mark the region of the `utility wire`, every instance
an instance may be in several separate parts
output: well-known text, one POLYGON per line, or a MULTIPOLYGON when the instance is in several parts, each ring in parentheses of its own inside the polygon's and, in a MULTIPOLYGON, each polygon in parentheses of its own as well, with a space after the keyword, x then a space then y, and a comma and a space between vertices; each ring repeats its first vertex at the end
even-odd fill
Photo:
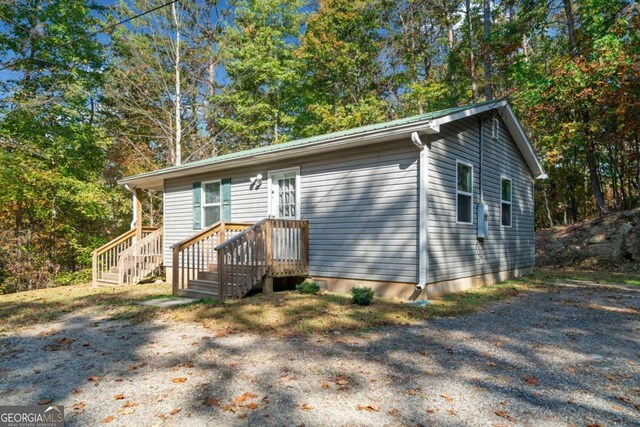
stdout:
MULTIPOLYGON (((101 27, 98 29, 87 34, 82 35, 78 37, 73 38, 66 43, 62 44, 67 46, 86 38, 92 37, 96 35, 112 29, 118 26, 129 22, 133 20, 174 4, 180 0, 172 0, 168 2, 160 5, 153 8, 140 13, 128 18, 106 26, 101 27)), ((11 61, 0 68, 0 72, 15 65, 16 63, 25 61, 25 58, 22 58, 11 61)))

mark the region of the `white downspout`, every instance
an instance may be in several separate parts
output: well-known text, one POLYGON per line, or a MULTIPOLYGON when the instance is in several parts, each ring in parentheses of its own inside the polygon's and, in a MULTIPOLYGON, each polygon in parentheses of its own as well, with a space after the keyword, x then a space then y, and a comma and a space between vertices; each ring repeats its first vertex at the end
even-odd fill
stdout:
POLYGON ((137 221, 137 211, 136 207, 137 203, 137 196, 135 190, 131 188, 127 185, 125 183, 125 188, 131 192, 132 194, 132 203, 133 217, 132 221, 130 225, 130 229, 134 229, 136 227, 137 221))
POLYGON ((429 161, 429 147, 421 141, 418 131, 411 134, 411 141, 420 149, 419 164, 419 184, 418 189, 419 197, 418 201, 419 205, 419 233, 418 238, 419 248, 418 281, 416 288, 421 290, 425 288, 428 282, 429 270, 428 243, 428 183, 429 161))

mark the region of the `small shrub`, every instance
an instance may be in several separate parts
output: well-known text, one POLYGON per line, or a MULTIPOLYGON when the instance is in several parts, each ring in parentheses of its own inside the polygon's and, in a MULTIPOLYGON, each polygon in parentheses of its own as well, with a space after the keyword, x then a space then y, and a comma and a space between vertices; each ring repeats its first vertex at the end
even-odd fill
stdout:
POLYGON ((369 287, 356 287, 351 290, 352 296, 352 303, 357 305, 366 306, 370 304, 374 296, 374 291, 369 287))
POLYGON ((319 285, 315 282, 311 281, 305 281, 295 286, 296 290, 301 293, 304 294, 316 294, 318 293, 320 289, 319 285))
POLYGON ((61 271, 54 277, 53 281, 55 286, 62 286, 73 285, 91 282, 92 278, 92 269, 85 269, 81 270, 72 272, 68 271, 61 271))

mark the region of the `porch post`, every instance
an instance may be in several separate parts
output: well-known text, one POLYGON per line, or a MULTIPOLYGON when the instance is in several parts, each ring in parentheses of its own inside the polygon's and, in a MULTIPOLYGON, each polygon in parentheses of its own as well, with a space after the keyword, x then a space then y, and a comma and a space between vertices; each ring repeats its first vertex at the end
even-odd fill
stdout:
POLYGON ((135 241, 138 242, 142 239, 142 190, 138 188, 135 188, 133 198, 133 208, 134 212, 133 213, 135 224, 135 231, 136 229, 135 237, 135 241))

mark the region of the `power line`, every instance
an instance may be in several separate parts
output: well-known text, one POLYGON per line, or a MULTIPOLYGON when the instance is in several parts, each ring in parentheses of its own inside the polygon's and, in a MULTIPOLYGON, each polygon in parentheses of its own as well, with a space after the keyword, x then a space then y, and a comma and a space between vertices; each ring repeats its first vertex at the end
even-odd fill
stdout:
MULTIPOLYGON (((103 32, 110 30, 118 26, 129 22, 133 20, 151 13, 176 3, 180 0, 172 0, 168 2, 150 9, 128 18, 106 26, 101 27, 98 29, 87 34, 82 35, 78 37, 73 38, 66 43, 62 44, 67 46, 87 38, 92 37, 103 32)), ((21 59, 17 59, 6 64, 0 68, 0 72, 4 70, 11 67, 17 63, 28 59, 22 58, 21 59)))

